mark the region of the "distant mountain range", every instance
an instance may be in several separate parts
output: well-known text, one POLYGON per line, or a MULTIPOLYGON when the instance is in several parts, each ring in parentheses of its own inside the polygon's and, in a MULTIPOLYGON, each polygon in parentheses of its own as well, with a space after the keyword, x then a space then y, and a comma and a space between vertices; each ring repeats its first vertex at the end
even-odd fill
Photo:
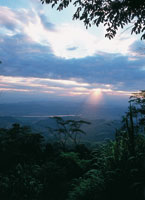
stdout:
MULTIPOLYGON (((33 132, 40 133, 44 136, 45 140, 46 139, 52 138, 52 134, 50 133, 49 128, 50 127, 55 129, 57 126, 56 122, 54 118, 42 117, 6 117, 2 116, 4 117, 0 117, 0 128, 8 128, 12 127, 12 124, 17 123, 18 123, 23 126, 30 126, 33 132)), ((114 137, 115 129, 119 128, 121 125, 120 121, 118 120, 108 120, 102 119, 90 120, 84 119, 87 121, 91 122, 91 124, 89 125, 83 125, 82 128, 86 133, 82 138, 83 141, 88 142, 94 142, 101 141, 107 139, 111 139, 114 137)), ((82 118, 78 117, 72 117, 68 116, 70 117, 63 117, 64 120, 71 119, 79 120, 82 118)))
POLYGON ((51 102, 35 103, 31 102, 25 103, 0 104, 0 128, 10 128, 14 123, 18 123, 24 126, 30 126, 33 132, 39 132, 46 138, 52 137, 49 131, 48 127, 55 128, 58 126, 52 116, 60 116, 66 119, 82 119, 91 122, 91 125, 85 125, 81 128, 87 133, 83 138, 83 140, 88 141, 98 141, 106 139, 113 138, 114 136, 115 130, 121 126, 121 117, 125 112, 128 108, 125 106, 109 105, 96 105, 95 107, 91 105, 82 105, 82 103, 60 102, 51 102))

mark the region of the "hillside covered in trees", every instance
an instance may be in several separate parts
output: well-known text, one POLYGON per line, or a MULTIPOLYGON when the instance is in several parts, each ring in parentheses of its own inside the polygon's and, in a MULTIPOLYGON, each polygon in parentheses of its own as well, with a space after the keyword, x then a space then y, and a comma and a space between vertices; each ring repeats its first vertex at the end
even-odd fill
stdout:
POLYGON ((145 198, 144 192, 145 182, 145 96, 145 91, 140 92, 135 94, 130 98, 128 110, 124 116, 122 122, 122 127, 116 131, 115 138, 116 139, 96 144, 94 147, 86 146, 79 141, 79 134, 85 133, 81 129, 81 124, 87 124, 89 123, 84 121, 66 120, 66 121, 61 118, 56 118, 56 120, 59 125, 59 129, 54 129, 50 131, 57 136, 53 142, 45 141, 42 135, 38 133, 34 133, 27 127, 21 126, 15 123, 11 129, 1 128, 0 131, 0 199, 5 200, 70 200, 120 200, 124 199, 141 200, 145 198))

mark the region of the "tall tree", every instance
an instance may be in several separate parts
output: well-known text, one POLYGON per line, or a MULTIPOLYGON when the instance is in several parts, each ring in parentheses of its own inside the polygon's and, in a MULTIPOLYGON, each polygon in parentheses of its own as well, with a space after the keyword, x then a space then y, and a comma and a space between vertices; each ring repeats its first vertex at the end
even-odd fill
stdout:
POLYGON ((139 136, 144 134, 145 132, 145 92, 143 89, 142 91, 135 93, 131 96, 129 101, 130 105, 129 104, 128 112, 126 112, 126 114, 123 118, 122 123, 123 121, 122 131, 123 129, 123 135, 125 130, 125 136, 127 140, 128 137, 130 153, 133 154, 134 154, 135 150, 135 139, 139 136), (126 134, 127 132, 127 136, 126 134))
POLYGON ((83 120, 64 120, 63 118, 59 117, 54 117, 55 121, 56 120, 58 128, 57 129, 53 129, 49 128, 49 130, 55 137, 65 149, 66 145, 66 144, 70 142, 70 141, 74 143, 74 145, 75 145, 79 144, 80 140, 80 138, 81 134, 85 134, 85 133, 81 128, 81 126, 87 124, 89 125, 91 123, 83 120))
POLYGON ((145 133, 145 90, 141 90, 140 92, 134 93, 133 94, 130 98, 130 102, 133 106, 134 110, 133 108, 133 114, 134 118, 136 118, 137 125, 138 125, 140 129, 139 131, 143 133, 145 133))
POLYGON ((114 38, 119 28, 124 28, 124 26, 130 24, 131 32, 131 34, 135 33, 136 34, 142 34, 141 39, 145 39, 145 0, 73 0, 75 1, 69 0, 41 0, 42 3, 52 4, 52 7, 57 6, 57 8, 56 9, 60 11, 69 6, 69 4, 73 4, 74 7, 76 7, 76 11, 73 15, 73 19, 78 19, 83 21, 85 26, 88 28, 92 25, 96 25, 97 27, 101 24, 102 24, 107 27, 106 28, 106 32, 105 37, 107 37, 110 39, 114 38))

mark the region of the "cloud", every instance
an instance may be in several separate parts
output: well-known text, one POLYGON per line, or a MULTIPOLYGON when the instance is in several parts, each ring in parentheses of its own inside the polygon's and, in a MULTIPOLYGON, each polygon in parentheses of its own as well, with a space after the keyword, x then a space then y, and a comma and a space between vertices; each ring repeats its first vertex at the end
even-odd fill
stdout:
POLYGON ((71 47, 66 50, 73 51, 77 49, 77 47, 76 47, 71 47))
POLYGON ((0 88, 0 91, 2 91, 6 92, 4 91, 9 92, 32 92, 32 90, 27 89, 23 89, 9 88, 0 88))
POLYGON ((44 14, 40 13, 39 16, 41 20, 42 25, 43 23, 44 29, 47 28, 49 32, 50 31, 55 31, 55 25, 49 22, 47 18, 44 14))
POLYGON ((6 7, 1 7, 0 18, 1 19, 0 23, 6 30, 5 29, 5 34, 13 36, 14 35, 19 33, 23 34, 27 37, 34 42, 43 46, 51 47, 52 53, 56 56, 64 58, 77 58, 84 57, 95 54, 96 49, 94 45, 96 38, 92 35, 78 27, 73 27, 75 26, 67 24, 63 24, 60 26, 55 26, 47 20, 46 16, 42 13, 37 13, 34 9, 32 10, 20 9, 16 11, 6 7), (69 51, 75 46, 76 47, 73 52, 73 53, 69 51), (88 38, 88 40, 85 39, 88 38))
POLYGON ((103 94, 120 95, 131 95, 131 93, 127 91, 115 91, 111 89, 111 85, 98 85, 101 87, 93 87, 95 86, 87 83, 79 82, 71 80, 67 80, 49 79, 44 78, 24 77, 1 76, 0 77, 1 83, 0 84, 0 92, 15 93, 27 93, 33 95, 31 96, 38 94, 38 95, 43 94, 54 94, 56 98, 57 97, 62 96, 89 96, 93 95, 94 96, 98 90, 103 94))
POLYGON ((140 58, 139 57, 145 56, 145 42, 140 40, 141 41, 136 41, 130 45, 129 49, 132 56, 137 58, 136 59, 140 58))
POLYGON ((1 27, 4 27, 12 31, 15 30, 16 26, 18 26, 19 22, 19 20, 17 20, 16 19, 16 15, 12 10, 7 7, 2 7, 1 5, 0 14, 0 23, 1 27), (16 20, 17 22, 17 23, 16 25, 16 20))
POLYGON ((136 60, 130 60, 129 56, 125 56, 120 54, 115 54, 99 52, 98 55, 88 57, 79 59, 65 59, 59 58, 53 55, 50 48, 34 42, 27 36, 23 34, 18 34, 10 37, 8 36, 3 37, 0 43, 0 52, 2 63, 0 66, 0 74, 7 76, 14 76, 46 78, 61 80, 74 80, 91 84, 94 87, 103 87, 103 85, 111 85, 112 90, 137 90, 141 89, 144 84, 145 70, 143 70, 145 64, 145 60, 143 56, 136 60))
POLYGON ((88 93, 90 85, 87 83, 78 82, 73 80, 69 80, 51 79, 46 78, 22 77, 3 76, 0 76, 1 83, 0 84, 0 91, 18 91, 23 92, 21 91, 28 92, 49 93, 57 93, 57 95, 69 95, 70 93, 70 91, 82 91, 81 94, 86 94, 86 90, 88 93))
MULTIPOLYGON (((72 23, 64 23, 56 25, 52 24, 47 18, 44 12, 41 12, 34 9, 30 10, 23 9, 13 10, 9 8, 5 7, 1 7, 0 18, 1 19, 0 24, 4 26, 4 28, 8 29, 7 34, 11 35, 19 33, 22 33, 28 37, 34 42, 43 46, 45 46, 51 49, 51 53, 56 56, 62 58, 68 59, 77 58, 83 58, 89 56, 94 56, 100 52, 113 53, 119 53, 125 55, 129 52, 128 47, 135 41, 134 37, 128 38, 123 39, 119 36, 112 40, 111 41, 103 37, 100 38, 90 32, 86 31, 85 27, 81 27, 76 24, 72 23)), ((6 29, 5 32, 6 34, 6 29)))
MULTIPOLYGON (((0 58, 3 62, 0 66, 0 75, 12 77, 23 77, 28 79, 29 77, 38 78, 37 83, 31 83, 27 84, 34 89, 33 84, 38 88, 43 88, 47 92, 55 90, 58 94, 66 94, 66 89, 72 89, 73 94, 89 93, 89 90, 100 88, 105 91, 109 92, 116 91, 132 91, 142 89, 144 82, 145 72, 144 68, 145 64, 145 58, 140 54, 138 49, 141 43, 136 42, 135 39, 125 38, 117 38, 111 41, 107 39, 98 38, 84 29, 70 24, 55 25, 48 21, 43 13, 37 13, 34 9, 30 11, 25 9, 13 10, 6 7, 1 7, 0 12, 0 23, 3 28, 3 32, 1 32, 0 47, 0 58), (48 79, 50 85, 44 88, 44 81, 44 80, 48 79), (70 85, 71 81, 78 85, 70 85), (42 79, 44 79, 42 82, 38 82, 42 79), (77 86, 77 90, 73 88, 77 86), (78 89, 81 85, 81 90, 78 89), (63 91, 59 93, 60 89, 63 91), (85 84, 84 83, 90 86, 80 84, 85 84)), ((27 85, 25 85, 25 89, 27 89, 27 85)))

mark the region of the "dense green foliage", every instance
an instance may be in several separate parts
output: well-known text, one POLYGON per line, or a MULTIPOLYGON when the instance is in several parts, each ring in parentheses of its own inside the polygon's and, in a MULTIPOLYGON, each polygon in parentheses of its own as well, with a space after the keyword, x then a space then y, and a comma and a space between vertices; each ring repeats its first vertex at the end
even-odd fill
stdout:
POLYGON ((138 34, 142 33, 141 39, 145 39, 145 1, 143 0, 90 0, 86 1, 82 0, 74 0, 76 1, 68 0, 41 0, 42 3, 52 4, 52 7, 57 6, 57 10, 59 10, 60 11, 69 6, 69 4, 73 4, 73 6, 77 8, 73 16, 73 19, 78 19, 83 21, 86 27, 88 27, 92 25, 92 24, 97 26, 98 27, 101 23, 102 24, 107 27, 106 28, 106 32, 105 37, 107 37, 111 39, 115 36, 119 28, 123 28, 126 25, 130 24, 131 31, 131 35, 133 33, 138 34))
POLYGON ((134 94, 133 98, 131 96, 129 109, 123 119, 123 124, 121 129, 116 131, 115 140, 102 143, 93 148, 89 148, 82 144, 73 143, 75 144, 71 147, 67 146, 64 147, 61 141, 57 140, 57 142, 51 143, 46 143, 41 135, 32 133, 30 129, 26 127, 22 127, 15 123, 11 129, 0 129, 0 199, 5 200, 78 200, 120 200, 125 199, 140 200, 144 199, 145 175, 145 139, 144 134, 145 126, 144 122, 145 112, 145 103, 144 99, 145 92, 143 91, 139 94, 134 94))

